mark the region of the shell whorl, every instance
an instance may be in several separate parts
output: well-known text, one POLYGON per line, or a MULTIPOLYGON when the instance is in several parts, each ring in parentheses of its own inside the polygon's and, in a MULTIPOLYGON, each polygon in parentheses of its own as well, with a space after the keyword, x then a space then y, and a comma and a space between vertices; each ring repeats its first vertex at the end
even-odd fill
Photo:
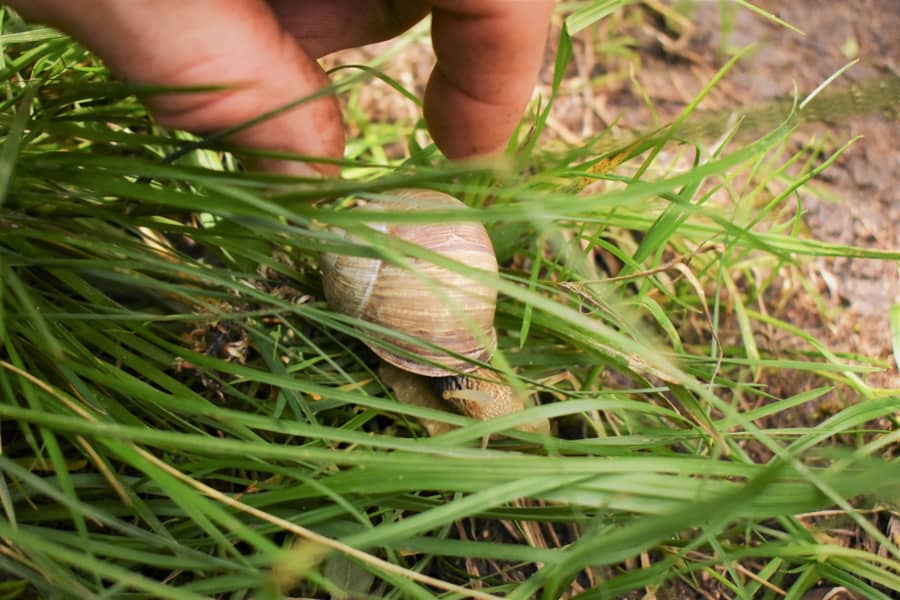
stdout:
MULTIPOLYGON (((374 258, 323 253, 320 258, 326 300, 334 310, 388 328, 425 343, 391 336, 377 336, 406 352, 395 352, 377 343, 366 343, 384 361, 408 371, 432 378, 475 369, 471 361, 488 361, 496 346, 496 333, 493 326, 497 294, 495 289, 474 279, 424 260, 413 258, 406 259, 407 268, 374 258), (428 344, 443 348, 443 352, 430 348, 428 344)), ((431 223, 370 223, 369 226, 471 267, 497 274, 498 268, 489 236, 480 222, 455 222, 431 223)), ((399 190, 391 193, 391 200, 364 205, 361 210, 423 211, 462 207, 463 203, 449 195, 427 190, 399 190)))

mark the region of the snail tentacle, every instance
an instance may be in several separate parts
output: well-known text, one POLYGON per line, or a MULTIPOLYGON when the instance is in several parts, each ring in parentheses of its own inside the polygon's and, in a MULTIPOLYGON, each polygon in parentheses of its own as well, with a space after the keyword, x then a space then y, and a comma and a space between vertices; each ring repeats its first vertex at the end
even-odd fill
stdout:
POLYGON ((446 401, 459 412, 480 419, 485 419, 521 410, 524 406, 520 397, 492 370, 485 368, 478 368, 469 374, 448 376, 432 379, 437 396, 446 401))

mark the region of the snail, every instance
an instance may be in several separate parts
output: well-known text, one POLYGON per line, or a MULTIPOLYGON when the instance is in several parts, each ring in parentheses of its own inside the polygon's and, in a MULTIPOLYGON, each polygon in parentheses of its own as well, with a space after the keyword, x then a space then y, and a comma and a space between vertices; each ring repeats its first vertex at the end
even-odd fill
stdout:
MULTIPOLYGON (((344 255, 322 252, 320 258, 325 298, 332 310, 402 333, 404 337, 372 334, 376 339, 386 341, 400 350, 396 352, 382 344, 363 341, 385 363, 379 371, 384 381, 401 397, 401 389, 416 397, 400 400, 433 407, 433 402, 419 398, 429 388, 459 412, 478 419, 487 419, 524 409, 524 400, 492 370, 476 365, 489 361, 496 347, 497 337, 494 325, 497 291, 490 285, 425 260, 408 258, 409 269, 375 258, 344 255), (408 379, 417 376, 425 378, 425 385, 408 379)), ((499 272, 490 237, 481 222, 369 223, 370 227, 490 274, 499 272)), ((358 210, 423 211, 459 208, 466 205, 450 195, 430 190, 404 189, 391 192, 391 201, 367 203, 358 210)), ((519 429, 532 431, 540 426, 524 425, 519 429)), ((347 232, 338 229, 337 234, 348 238, 347 232)))

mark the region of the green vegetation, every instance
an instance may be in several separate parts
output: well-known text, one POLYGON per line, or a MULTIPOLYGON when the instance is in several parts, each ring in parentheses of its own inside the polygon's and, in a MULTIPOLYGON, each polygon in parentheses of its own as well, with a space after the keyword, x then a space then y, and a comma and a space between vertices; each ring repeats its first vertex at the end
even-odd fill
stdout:
MULTIPOLYGON (((26 27, 8 13, 3 21, 0 112, 0 443, 0 596, 234 598, 293 596, 543 598, 617 598, 631 592, 712 579, 734 598, 799 598, 818 581, 844 586, 868 598, 887 598, 900 588, 900 549, 875 521, 900 493, 898 394, 866 384, 868 374, 896 366, 832 351, 805 331, 758 308, 778 276, 803 284, 802 264, 817 255, 899 260, 896 254, 832 245, 803 238, 796 192, 839 154, 814 145, 791 149, 785 142, 798 115, 754 136, 724 137, 715 145, 681 140, 677 127, 609 150, 607 137, 566 148, 542 141, 549 100, 528 114, 503 168, 450 165, 422 140, 422 123, 368 124, 361 109, 351 112, 356 127, 342 180, 308 181, 240 171, 220 140, 200 140, 153 125, 130 88, 114 82, 88 53, 51 30, 26 27), (541 394, 527 413, 488 422, 398 403, 379 381, 365 345, 373 328, 327 310, 315 256, 323 246, 401 261, 411 250, 365 228, 358 212, 344 210, 348 196, 376 195, 399 186, 431 187, 459 196, 474 210, 442 217, 481 219, 491 232, 501 264, 498 367, 541 394), (827 419, 797 423, 779 417, 830 394, 844 401, 827 419), (765 380, 809 375, 819 386, 773 395, 765 380), (547 438, 510 429, 539 417, 553 420, 556 435, 547 438), (762 328, 795 340, 775 353, 752 334, 762 328), (461 426, 446 435, 428 438, 418 416, 461 426), (849 526, 869 543, 844 548, 828 532, 849 526), (341 242, 327 226, 336 224, 359 235, 358 243, 341 242), (621 266, 613 278, 599 268, 600 251, 621 266), (407 144, 411 157, 393 161, 386 147, 407 144), (495 431, 507 431, 484 448, 483 438, 495 431)), ((349 67, 334 74, 350 107, 372 73, 349 67)), ((559 43, 555 85, 560 85, 570 58, 565 33, 559 43)), ((578 27, 607 14, 607 1, 579 13, 578 27)))

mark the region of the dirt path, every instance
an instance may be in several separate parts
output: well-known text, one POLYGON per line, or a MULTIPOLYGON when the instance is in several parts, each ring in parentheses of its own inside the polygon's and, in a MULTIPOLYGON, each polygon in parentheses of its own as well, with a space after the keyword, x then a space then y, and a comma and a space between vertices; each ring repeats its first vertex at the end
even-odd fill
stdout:
MULTIPOLYGON (((616 17, 577 35, 571 92, 563 95, 555 113, 554 132, 567 142, 597 133, 615 121, 620 128, 642 130, 655 124, 642 96, 650 99, 662 122, 668 122, 704 87, 729 54, 721 49, 734 50, 756 43, 755 51, 736 65, 702 103, 700 109, 710 111, 756 106, 774 99, 813 89, 855 58, 859 61, 835 83, 841 85, 887 77, 900 71, 900 3, 895 0, 868 0, 851 3, 823 3, 812 0, 789 2, 766 1, 756 3, 804 31, 803 36, 748 11, 732 6, 730 33, 725 38, 718 3, 694 3, 695 12, 682 21, 665 17, 661 12, 645 8, 643 18, 616 17), (590 47, 612 45, 626 35, 639 43, 634 56, 602 55, 590 47), (584 81, 601 82, 585 90, 584 81)), ((829 153, 855 136, 863 137, 800 194, 808 237, 832 243, 882 250, 900 250, 900 123, 900 106, 891 114, 868 114, 800 130, 794 137, 797 149, 815 134, 829 153)), ((846 259, 818 259, 805 271, 827 303, 825 318, 821 318, 814 298, 799 294, 777 317, 805 328, 834 349, 891 361, 891 345, 887 311, 900 297, 896 263, 889 261, 846 259)), ((900 388, 897 372, 874 375, 871 385, 900 388)))
MULTIPOLYGON (((860 60, 842 79, 856 82, 882 77, 900 68, 900 4, 894 0, 869 0, 850 3, 828 3, 827 11, 816 0, 805 0, 787 3, 770 1, 760 4, 806 32, 802 37, 740 10, 731 43, 742 45, 761 39, 763 45, 750 61, 739 66, 730 83, 751 101, 790 93, 794 81, 802 91, 812 89, 854 58, 860 60)), ((808 212, 805 219, 812 237, 834 243, 884 250, 900 248, 900 151, 896 148, 900 133, 898 116, 877 114, 858 117, 842 123, 831 123, 828 128, 835 145, 856 136, 864 136, 829 169, 818 182, 834 200, 827 202, 809 193, 801 198, 808 212)), ((845 350, 887 359, 891 348, 887 316, 890 305, 900 298, 896 264, 889 261, 822 259, 815 265, 830 295, 853 313, 847 321, 822 328, 831 343, 839 343, 845 350)))

